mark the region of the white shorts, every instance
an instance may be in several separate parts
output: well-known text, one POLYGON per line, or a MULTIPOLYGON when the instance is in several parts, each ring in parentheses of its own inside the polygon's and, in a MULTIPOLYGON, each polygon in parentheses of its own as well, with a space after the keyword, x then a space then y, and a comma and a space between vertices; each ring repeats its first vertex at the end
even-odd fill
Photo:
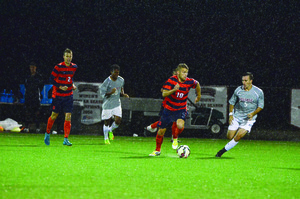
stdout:
POLYGON ((102 114, 101 119, 104 120, 110 119, 113 115, 114 116, 122 117, 122 111, 121 106, 118 106, 118 107, 111 109, 104 109, 102 110, 102 114))
POLYGON ((235 118, 234 118, 231 125, 229 125, 228 130, 236 130, 240 128, 244 129, 248 131, 249 134, 253 125, 256 121, 257 120, 246 121, 240 122, 235 118))

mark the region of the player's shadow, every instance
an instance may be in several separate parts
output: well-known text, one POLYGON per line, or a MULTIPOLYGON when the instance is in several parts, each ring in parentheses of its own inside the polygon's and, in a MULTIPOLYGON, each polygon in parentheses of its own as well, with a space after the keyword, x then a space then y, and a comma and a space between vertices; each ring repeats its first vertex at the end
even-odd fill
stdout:
POLYGON ((77 144, 75 145, 82 146, 99 146, 104 145, 102 146, 106 145, 105 146, 107 145, 100 143, 87 143, 85 144, 77 144))
POLYGON ((277 167, 272 167, 270 168, 276 169, 289 170, 291 170, 300 171, 300 168, 291 168, 277 167))
POLYGON ((226 159, 236 159, 232 157, 216 157, 212 156, 214 157, 197 157, 196 159, 208 160, 213 159, 219 160, 226 159))
POLYGON ((193 155, 197 156, 194 158, 199 159, 205 160, 216 159, 221 159, 219 160, 224 159, 236 159, 233 157, 225 157, 227 156, 223 157, 216 157, 211 155, 213 154, 205 153, 192 153, 191 156, 193 155))
POLYGON ((162 158, 167 158, 165 157, 160 156, 158 157, 147 156, 143 155, 144 156, 140 155, 142 156, 137 156, 123 157, 119 157, 122 159, 152 159, 150 158, 154 159, 158 159, 157 158, 161 159, 162 158))
POLYGON ((0 147, 41 147, 41 145, 0 145, 0 147))

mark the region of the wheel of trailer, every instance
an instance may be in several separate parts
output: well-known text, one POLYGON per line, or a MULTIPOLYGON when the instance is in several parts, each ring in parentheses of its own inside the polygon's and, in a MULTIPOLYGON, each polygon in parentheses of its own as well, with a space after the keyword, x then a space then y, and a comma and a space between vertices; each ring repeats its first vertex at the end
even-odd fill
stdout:
POLYGON ((223 124, 219 121, 212 121, 210 124, 210 131, 213 136, 218 136, 222 134, 224 129, 223 124))

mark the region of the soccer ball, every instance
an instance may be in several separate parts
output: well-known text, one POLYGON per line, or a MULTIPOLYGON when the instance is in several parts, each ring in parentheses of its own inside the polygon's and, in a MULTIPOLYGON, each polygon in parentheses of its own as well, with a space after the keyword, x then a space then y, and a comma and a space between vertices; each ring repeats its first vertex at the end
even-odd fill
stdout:
POLYGON ((178 153, 179 158, 185 158, 189 157, 190 153, 190 148, 186 145, 182 145, 180 146, 179 146, 177 150, 177 155, 178 153))

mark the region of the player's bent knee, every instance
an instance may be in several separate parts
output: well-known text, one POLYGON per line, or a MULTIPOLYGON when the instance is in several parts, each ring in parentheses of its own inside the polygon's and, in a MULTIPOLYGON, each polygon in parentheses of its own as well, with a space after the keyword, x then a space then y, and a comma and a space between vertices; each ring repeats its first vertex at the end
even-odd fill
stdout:
POLYGON ((184 124, 182 125, 178 125, 177 127, 178 129, 183 130, 184 128, 184 124))
POLYGON ((178 129, 183 129, 184 128, 184 124, 185 124, 184 120, 180 119, 178 119, 176 123, 178 129))

